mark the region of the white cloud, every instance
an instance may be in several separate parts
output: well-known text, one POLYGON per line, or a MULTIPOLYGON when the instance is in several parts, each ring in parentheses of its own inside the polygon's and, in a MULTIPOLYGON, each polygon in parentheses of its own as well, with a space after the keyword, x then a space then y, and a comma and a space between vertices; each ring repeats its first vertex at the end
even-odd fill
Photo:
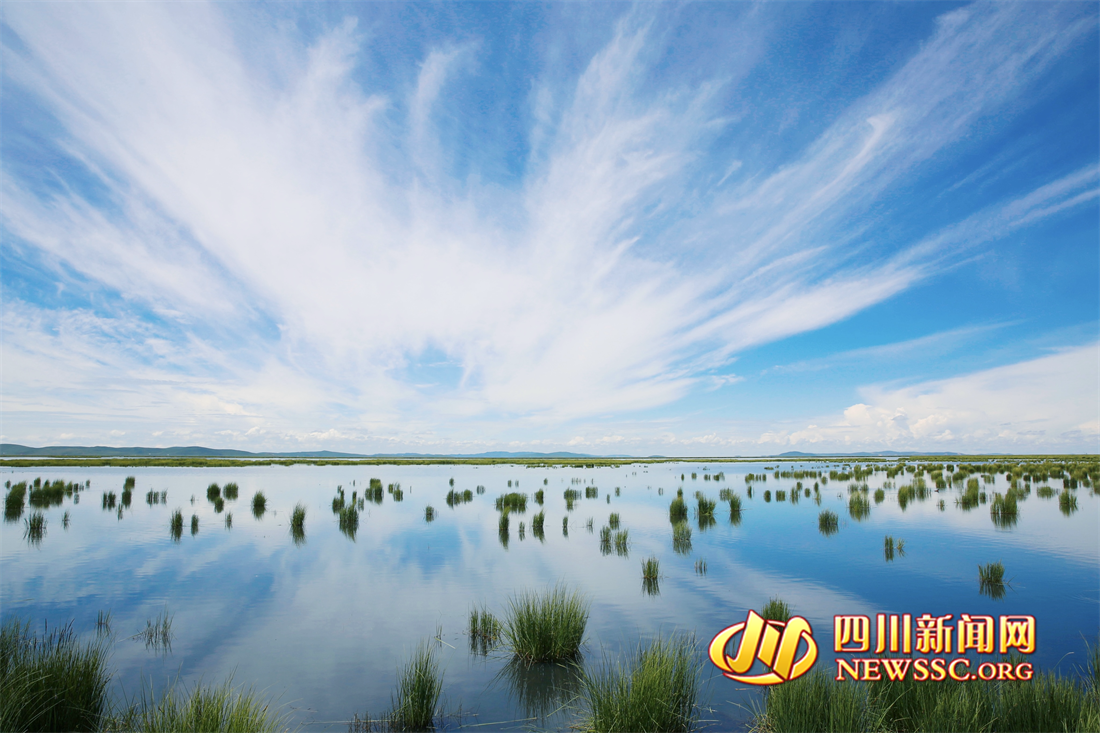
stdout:
MULTIPOLYGON (((736 170, 745 182, 699 203, 686 190, 715 131, 725 124, 712 103, 720 83, 652 90, 645 86, 653 31, 638 12, 621 20, 609 41, 567 85, 535 86, 537 148, 520 183, 510 189, 470 179, 448 180, 433 115, 462 64, 477 58, 478 43, 429 48, 410 89, 385 94, 364 89, 353 74, 362 39, 347 21, 305 48, 290 47, 278 75, 251 68, 218 4, 11 5, 4 16, 27 50, 5 49, 8 81, 33 91, 62 123, 65 149, 84 163, 103 191, 97 198, 72 185, 43 198, 5 174, 4 226, 47 259, 55 277, 79 289, 81 278, 122 298, 116 314, 11 303, 4 317, 5 409, 27 435, 51 435, 51 419, 143 423, 175 435, 299 441, 402 441, 407 445, 478 445, 462 428, 445 437, 425 426, 460 425, 469 417, 556 422, 668 405, 698 386, 721 386, 738 378, 705 376, 739 350, 828 325, 899 293, 935 271, 947 245, 980 226, 996 237, 1095 196, 1095 170, 1081 171, 992 212, 996 225, 969 220, 898 253, 851 262, 859 251, 849 220, 910 169, 965 135, 969 126, 1024 88, 1083 30, 1040 14, 1031 35, 1005 40, 1023 10, 996 6, 951 16, 915 57, 780 171, 746 171, 740 160, 723 164, 722 184, 736 170), (454 386, 408 377, 424 354, 440 352, 462 372, 454 386), (646 229, 655 212, 683 219, 666 236, 646 229), (172 329, 162 329, 145 318, 149 310, 172 329), (686 234, 697 250, 666 238, 686 234)), ((928 436, 942 434, 938 413, 904 423, 928 436)), ((259 28, 269 43, 300 43, 259 28)))
POLYGON ((818 420, 802 429, 763 435, 759 441, 764 445, 787 446, 818 452, 849 449, 870 450, 897 450, 987 452, 1065 452, 1100 452, 1100 386, 1097 378, 1100 359, 1100 342, 1027 361, 942 380, 933 381, 899 389, 868 387, 861 390, 862 402, 848 407, 841 416, 818 420))

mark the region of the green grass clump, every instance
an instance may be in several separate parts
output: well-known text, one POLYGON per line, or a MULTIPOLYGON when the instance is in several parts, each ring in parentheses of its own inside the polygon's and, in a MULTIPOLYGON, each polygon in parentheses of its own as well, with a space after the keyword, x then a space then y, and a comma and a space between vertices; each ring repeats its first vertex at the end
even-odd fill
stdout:
POLYGON ((497 498, 495 504, 497 510, 502 511, 507 510, 522 513, 526 512, 527 494, 513 492, 504 495, 497 498))
POLYGON ((534 496, 535 500, 540 506, 544 504, 544 490, 540 489, 535 492, 534 496))
POLYGON ((187 731, 201 731, 213 733, 271 733, 286 729, 286 719, 273 711, 250 690, 234 690, 229 681, 217 687, 197 686, 182 692, 171 686, 158 698, 143 687, 140 697, 120 712, 112 715, 103 728, 109 731, 140 731, 146 733, 171 733, 187 731))
POLYGON ((342 508, 338 515, 339 527, 340 531, 353 540, 359 527, 359 513, 356 507, 353 505, 342 508))
POLYGON ((261 518, 264 514, 266 510, 266 497, 262 491, 257 491, 254 495, 251 503, 252 513, 257 518, 261 518))
POLYGON ((697 496, 697 514, 700 519, 708 518, 713 519, 716 502, 713 501, 702 495, 697 496))
POLYGON ((818 521, 821 534, 828 536, 834 534, 838 531, 838 518, 836 514, 829 510, 824 510, 819 515, 818 521))
POLYGON ((1077 497, 1068 489, 1064 489, 1059 495, 1059 506, 1060 510, 1065 516, 1069 516, 1077 511, 1077 497))
POLYGON ((425 522, 432 522, 435 517, 435 511, 433 507, 429 505, 425 509, 425 522))
POLYGON ((690 527, 685 520, 673 525, 673 533, 672 538, 674 551, 678 554, 688 554, 692 551, 691 531, 690 527))
POLYGON ((837 683, 822 669, 816 669, 799 678, 769 688, 764 695, 764 707, 756 712, 751 731, 758 733, 803 733, 807 731, 886 731, 883 723, 884 715, 879 705, 869 705, 866 687, 850 681, 837 683))
POLYGON ((527 593, 512 598, 503 627, 503 637, 507 645, 516 656, 529 662, 537 662, 572 659, 576 657, 583 639, 590 611, 590 603, 577 592, 570 593, 560 584, 543 594, 527 593))
POLYGON ((619 529, 620 521, 620 517, 618 513, 612 512, 609 517, 609 525, 610 529, 615 530, 619 529))
POLYGON ((585 487, 585 499, 594 499, 598 498, 598 487, 593 486, 585 487))
POLYGON ((7 618, 0 633, 0 731, 98 731, 108 706, 107 690, 111 680, 107 668, 107 646, 94 642, 85 646, 77 641, 71 624, 39 636, 15 618, 7 618))
POLYGON ((24 520, 25 524, 24 538, 30 543, 35 545, 40 544, 44 536, 46 529, 46 520, 44 515, 39 511, 34 511, 28 518, 24 520))
POLYGON ((875 504, 880 504, 884 501, 885 497, 885 491, 881 488, 876 489, 873 496, 875 504))
POLYGON ((475 607, 470 611, 469 620, 469 630, 471 651, 483 655, 487 654, 496 644, 502 635, 502 624, 489 610, 483 607, 479 609, 475 607))
POLYGON ((583 676, 581 697, 585 715, 582 725, 584 730, 602 733, 645 731, 690 731, 697 725, 700 688, 697 644, 692 637, 675 636, 667 639, 658 638, 633 652, 627 664, 606 662, 583 676))
POLYGON ((193 536, 197 534, 199 530, 199 520, 197 515, 192 515, 191 519, 190 528, 191 535, 193 536))
POLYGON ((206 493, 207 499, 212 502, 221 497, 221 489, 217 483, 211 483, 208 487, 206 493))
POLYGON ((1004 597, 1006 593, 1007 583, 1004 579, 1004 565, 999 561, 995 563, 989 563, 983 566, 979 566, 979 592, 994 599, 1000 599, 1004 597))
POLYGON ((1036 489, 1036 493, 1039 498, 1046 499, 1054 498, 1055 492, 1053 488, 1047 485, 1041 485, 1036 489))
POLYGON ((292 534, 296 542, 303 540, 305 535, 304 525, 306 513, 306 508, 302 503, 297 503, 292 512, 290 525, 292 534))
POLYGON ((686 519, 688 514, 687 507, 683 499, 682 489, 678 489, 676 498, 671 502, 669 511, 670 523, 676 524, 686 519))
POLYGON ((183 516, 181 510, 177 509, 172 516, 170 522, 170 532, 172 539, 178 542, 182 535, 183 527, 183 516))
POLYGON ((650 558, 642 562, 642 576, 644 580, 656 580, 659 576, 659 560, 655 557, 650 557, 650 558))
POLYGON ((15 521, 21 516, 24 510, 27 490, 27 486, 26 482, 20 482, 10 487, 5 497, 5 521, 15 521))
POLYGON ((871 506, 866 496, 861 492, 857 492, 850 496, 848 504, 849 516, 857 521, 861 521, 870 515, 871 506))
POLYGON ((399 673, 395 700, 387 721, 391 730, 406 731, 427 731, 433 729, 436 711, 442 690, 442 673, 435 655, 435 648, 430 642, 422 642, 413 653, 413 657, 399 673))
POLYGON ((766 620, 772 620, 785 622, 789 620, 791 613, 790 606, 785 602, 777 597, 773 597, 768 601, 760 612, 760 616, 766 620))
POLYGON ((136 477, 132 476, 128 476, 124 481, 123 491, 129 490, 132 491, 136 485, 136 477))
POLYGON ((509 530, 510 520, 508 511, 501 512, 498 522, 498 531, 502 534, 507 534, 509 530))
POLYGON ((614 542, 616 553, 620 556, 628 556, 628 530, 623 529, 614 533, 614 542))
POLYGON ((229 482, 223 488, 224 498, 228 500, 237 500, 239 493, 239 488, 238 484, 234 482, 229 482))

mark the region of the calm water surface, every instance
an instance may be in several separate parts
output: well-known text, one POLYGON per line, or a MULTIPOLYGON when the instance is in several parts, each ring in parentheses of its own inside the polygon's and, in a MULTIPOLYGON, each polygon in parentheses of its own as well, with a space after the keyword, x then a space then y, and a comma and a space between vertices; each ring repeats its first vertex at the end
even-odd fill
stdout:
MULTIPOLYGON (((47 509, 47 532, 39 545, 26 541, 23 520, 2 524, 1 614, 52 626, 72 621, 79 632, 93 638, 97 612, 110 610, 116 695, 132 695, 148 684, 219 682, 228 677, 271 696, 305 730, 345 729, 354 713, 378 715, 390 705, 397 671, 419 641, 439 635, 445 698, 449 727, 565 729, 576 720, 575 702, 552 692, 570 681, 541 668, 516 669, 504 654, 472 654, 466 633, 469 609, 477 603, 502 612, 512 595, 563 581, 592 600, 585 650, 586 665, 621 655, 642 639, 677 631, 695 633, 711 709, 702 716, 715 729, 742 729, 758 693, 722 678, 704 655, 711 636, 778 595, 812 623, 821 649, 819 664, 832 668, 833 614, 1031 614, 1036 616, 1038 648, 1032 658, 1041 668, 1073 673, 1100 629, 1100 499, 1087 488, 1077 490, 1078 511, 1065 517, 1055 499, 1040 499, 1034 490, 1020 505, 1019 523, 1009 529, 995 528, 986 504, 965 513, 955 505, 956 489, 940 491, 901 510, 893 488, 862 522, 849 519, 847 482, 823 485, 820 506, 811 499, 764 502, 764 489, 790 491, 796 481, 769 478, 747 497, 744 477, 779 465, 714 462, 584 469, 512 466, 262 466, 247 468, 54 468, 4 471, 4 480, 91 481, 79 502, 47 509), (340 532, 330 506, 338 485, 361 493, 371 477, 401 484, 405 499, 367 505, 354 541, 340 532), (695 490, 717 500, 722 487, 742 496, 741 524, 730 524, 728 505, 719 502, 714 526, 701 530, 694 515, 695 490), (692 547, 688 554, 674 553, 667 507, 681 486, 691 511, 692 547), (529 494, 527 513, 513 516, 507 548, 499 540, 494 499, 512 489, 529 494), (979 593, 977 565, 1001 560, 1011 587, 1000 601, 979 593), (171 650, 148 648, 134 636, 165 609, 173 616, 171 650), (614 511, 629 534, 629 555, 601 554, 599 531, 614 511), (231 530, 206 497, 208 483, 240 485, 240 499, 225 503, 234 518, 231 530), (131 509, 102 510, 102 492, 120 493, 126 476, 137 477, 131 509), (651 555, 660 559, 659 596, 644 593, 640 563, 651 555), (307 507, 304 543, 295 544, 288 529, 291 511, 298 501, 307 507), (545 488, 545 539, 533 536, 534 491, 545 488), (453 477, 455 490, 486 488, 469 503, 449 508, 444 500, 453 477), (833 536, 819 534, 817 516, 824 508, 837 512, 841 526, 833 536), (567 513, 564 490, 598 486, 598 499, 582 499, 567 513), (905 540, 905 553, 888 562, 882 549, 885 534, 905 540), (258 520, 250 512, 250 497, 260 489, 268 496, 267 514, 258 520), (170 538, 169 518, 178 507, 186 519, 179 543, 170 538), (146 505, 148 490, 167 491, 167 505, 146 505), (190 534, 190 516, 199 517, 199 532, 190 534), (435 521, 424 521, 428 504, 435 508, 435 521), (706 574, 696 572, 696 560, 706 560, 706 574), (721 470, 723 481, 703 480, 721 470)), ((872 494, 886 477, 879 472, 869 482, 872 494)), ((988 491, 1006 491, 1003 475, 988 491)))

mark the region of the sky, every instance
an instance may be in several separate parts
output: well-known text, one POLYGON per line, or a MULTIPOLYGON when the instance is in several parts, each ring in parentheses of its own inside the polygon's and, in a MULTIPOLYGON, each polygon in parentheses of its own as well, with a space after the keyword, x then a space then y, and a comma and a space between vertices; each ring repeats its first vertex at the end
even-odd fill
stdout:
POLYGON ((734 456, 869 451, 1100 453, 1100 6, 1096 3, 285 3, 5 3, 0 6, 0 283, 2 289, 1 441, 28 445, 203 446, 260 451, 422 452, 565 451, 603 455, 734 456))

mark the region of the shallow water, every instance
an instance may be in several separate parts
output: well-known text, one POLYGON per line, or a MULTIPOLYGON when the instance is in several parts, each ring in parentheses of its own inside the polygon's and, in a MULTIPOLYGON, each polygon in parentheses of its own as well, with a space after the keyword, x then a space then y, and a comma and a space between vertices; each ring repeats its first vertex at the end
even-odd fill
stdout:
MULTIPOLYGON (((584 651, 587 666, 622 654, 643 639, 678 631, 696 634, 710 707, 702 716, 717 730, 743 727, 759 692, 723 678, 706 659, 706 644, 718 632, 778 595, 812 623, 825 669, 833 669, 833 614, 1034 614, 1038 650, 1030 658, 1041 668, 1070 673, 1084 664, 1086 641, 1095 643, 1100 617, 1100 501, 1088 488, 1077 489, 1078 512, 1066 517, 1056 499, 1040 499, 1034 490, 1020 505, 1018 523, 1008 530, 994 527, 987 504, 962 512, 951 488, 900 509, 895 489, 860 523, 847 516, 848 483, 832 482, 821 488, 821 500, 776 501, 776 489, 790 490, 796 482, 769 477, 747 497, 744 475, 779 465, 713 462, 581 469, 515 466, 262 466, 243 468, 53 468, 5 470, 3 480, 58 479, 91 483, 79 500, 45 510, 48 528, 40 544, 27 542, 23 520, 3 523, 0 604, 3 615, 55 626, 72 620, 77 631, 94 637, 97 612, 110 610, 116 695, 134 695, 144 686, 233 680, 269 695, 306 730, 345 729, 353 714, 376 716, 390 706, 397 670, 420 641, 438 636, 449 727, 565 729, 576 720, 576 700, 552 691, 572 686, 560 670, 516 668, 504 653, 473 654, 466 632, 470 607, 483 604, 500 613, 514 594, 562 582, 588 596, 593 606, 584 651), (354 541, 340 532, 330 506, 338 485, 361 494, 370 477, 401 484, 405 499, 367 505, 354 541), (715 501, 723 487, 742 496, 742 522, 732 526, 727 505, 719 502, 714 526, 701 531, 694 514, 696 489, 715 501), (687 555, 673 552, 668 506, 680 486, 691 511, 692 549, 687 555), (526 514, 513 514, 507 548, 499 540, 494 499, 511 490, 529 494, 526 514), (1011 586, 1002 600, 980 594, 977 565, 1002 560, 1011 586), (599 531, 615 511, 630 539, 628 557, 600 552, 599 531), (171 649, 150 648, 136 635, 165 608, 173 617, 171 649), (225 502, 234 519, 230 530, 205 496, 208 483, 239 483, 239 500, 225 502), (121 514, 100 508, 103 491, 120 492, 128 474, 137 478, 132 507, 121 514), (640 563, 651 555, 660 558, 659 596, 644 593, 640 563), (530 524, 536 489, 545 488, 545 540, 534 537, 530 524), (307 507, 304 543, 294 543, 289 528, 290 513, 298 501, 307 507), (455 490, 487 488, 470 503, 449 507, 444 500, 453 477, 455 490), (562 492, 596 485, 599 498, 578 500, 569 513, 562 492), (840 516, 838 533, 821 535, 816 517, 825 508, 840 516), (905 555, 885 560, 883 536, 905 539, 905 555), (258 489, 268 496, 266 516, 254 519, 249 500, 258 489), (177 507, 185 514, 180 541, 170 538, 169 518, 177 507), (148 506, 144 498, 148 490, 167 491, 167 504, 148 506), (425 522, 425 506, 435 507, 435 521, 425 522), (199 518, 198 534, 190 534, 190 516, 199 518), (706 559, 706 575, 695 572, 699 559, 706 559), (726 473, 723 481, 703 480, 718 471, 726 473), (562 534, 562 517, 570 518, 568 537, 562 534)), ((868 480, 872 493, 886 478, 881 472, 868 480)), ((985 491, 1006 491, 1003 475, 985 491)), ((836 468, 807 462, 801 468, 836 468)))

